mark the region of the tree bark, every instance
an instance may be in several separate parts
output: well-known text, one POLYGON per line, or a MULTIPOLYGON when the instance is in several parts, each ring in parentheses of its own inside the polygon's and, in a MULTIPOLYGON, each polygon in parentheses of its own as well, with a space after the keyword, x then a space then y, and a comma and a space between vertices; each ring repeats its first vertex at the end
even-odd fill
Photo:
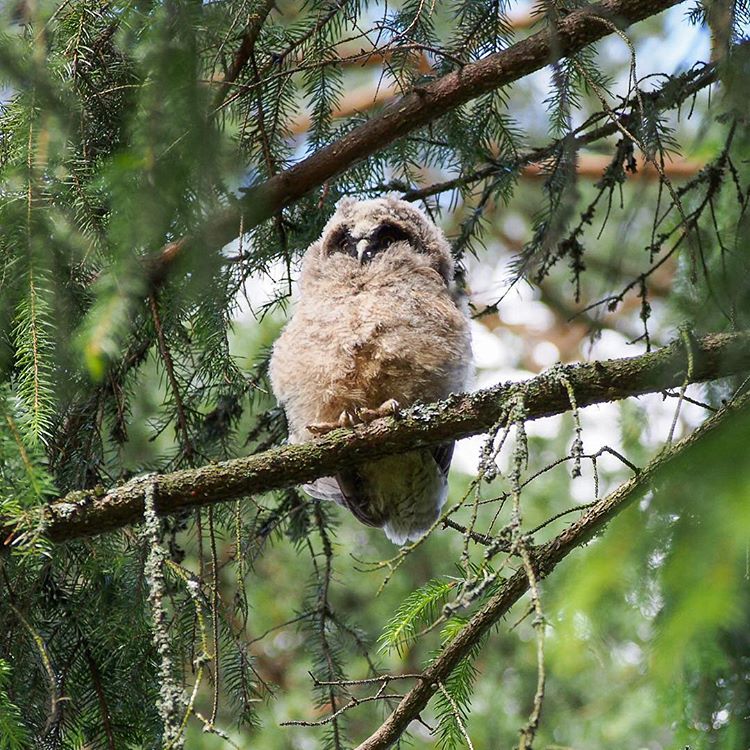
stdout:
MULTIPOLYGON (((543 579, 571 552, 585 543, 610 520, 650 490, 666 473, 688 471, 695 465, 700 465, 700 459, 693 459, 695 446, 711 435, 718 436, 720 429, 744 419, 743 428, 747 428, 747 415, 750 396, 746 395, 734 407, 724 409, 708 420, 687 438, 665 451, 632 479, 598 502, 554 539, 530 552, 537 579, 543 579)), ((502 587, 469 621, 466 625, 425 670, 414 686, 404 697, 379 728, 368 738, 357 746, 356 750, 382 750, 393 745, 425 707, 430 699, 460 662, 489 630, 493 627, 528 590, 529 582, 524 567, 520 568, 507 579, 502 587)))
MULTIPOLYGON (((272 449, 255 455, 154 477, 158 512, 163 515, 194 507, 296 485, 334 472, 355 462, 481 433, 493 426, 502 416, 510 398, 521 394, 529 421, 571 410, 565 379, 572 387, 579 407, 677 387, 687 382, 702 382, 750 370, 750 332, 726 334, 712 334, 697 340, 687 335, 663 349, 635 357, 560 366, 527 381, 503 384, 471 394, 454 395, 440 403, 413 406, 397 418, 379 419, 369 425, 335 431, 314 441, 272 449)), ((144 481, 135 481, 107 490, 75 491, 43 508, 43 533, 52 541, 59 542, 116 529, 140 521, 144 510, 144 481)), ((13 530, 0 522, 3 538, 13 539, 13 530)))

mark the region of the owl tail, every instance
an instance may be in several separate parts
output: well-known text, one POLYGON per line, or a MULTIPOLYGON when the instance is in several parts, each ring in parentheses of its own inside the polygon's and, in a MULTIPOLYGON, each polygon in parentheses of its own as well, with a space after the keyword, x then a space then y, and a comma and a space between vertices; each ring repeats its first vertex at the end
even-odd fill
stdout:
POLYGON ((383 529, 389 540, 398 545, 419 539, 437 520, 447 497, 448 487, 447 479, 454 443, 447 443, 432 449, 425 449, 412 453, 413 461, 408 475, 403 477, 404 491, 393 498, 394 507, 383 529))
POLYGON ((332 500, 349 509, 360 522, 368 526, 382 527, 390 540, 399 545, 409 540, 416 540, 434 523, 447 496, 447 476, 453 451, 453 443, 447 443, 432 449, 423 449, 380 459, 340 472, 334 477, 325 477, 303 488, 315 498, 332 500))

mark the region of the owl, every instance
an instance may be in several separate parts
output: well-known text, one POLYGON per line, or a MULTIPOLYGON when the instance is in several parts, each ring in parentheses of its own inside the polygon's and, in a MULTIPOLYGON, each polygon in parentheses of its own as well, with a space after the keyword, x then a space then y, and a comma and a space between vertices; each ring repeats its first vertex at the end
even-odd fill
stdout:
MULTIPOLYGON (((464 389, 470 369, 471 347, 468 316, 454 284, 452 256, 444 235, 421 210, 402 200, 388 197, 371 200, 342 199, 319 239, 308 248, 303 259, 298 299, 291 319, 274 345, 270 366, 272 388, 287 417, 291 442, 302 442, 337 426, 349 426, 393 413, 418 401, 432 402, 464 389)), ((383 528, 388 538, 398 545, 419 538, 437 519, 447 494, 447 475, 453 451, 453 442, 372 460, 340 471, 335 477, 325 477, 303 487, 312 498, 333 500, 349 509, 363 524, 383 528)))

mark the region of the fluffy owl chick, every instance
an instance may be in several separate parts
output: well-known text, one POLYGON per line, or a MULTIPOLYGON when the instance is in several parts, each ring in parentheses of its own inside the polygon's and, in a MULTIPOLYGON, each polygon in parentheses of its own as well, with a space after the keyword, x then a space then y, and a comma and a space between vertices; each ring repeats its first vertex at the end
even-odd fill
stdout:
MULTIPOLYGON (((305 253, 300 281, 300 295, 292 318, 274 346, 270 367, 272 387, 288 418, 291 442, 310 440, 317 425, 347 424, 364 415, 374 416, 397 404, 404 408, 419 400, 429 403, 464 389, 471 362, 470 336, 467 315, 459 303, 453 280, 453 263, 445 236, 423 212, 406 202, 391 197, 364 201, 342 199, 320 238, 305 253)), ((331 499, 350 509, 362 523, 383 528, 389 539, 398 544, 418 538, 437 518, 447 493, 447 475, 453 450, 453 442, 431 449, 421 449, 368 462, 303 487, 313 498, 331 499)))

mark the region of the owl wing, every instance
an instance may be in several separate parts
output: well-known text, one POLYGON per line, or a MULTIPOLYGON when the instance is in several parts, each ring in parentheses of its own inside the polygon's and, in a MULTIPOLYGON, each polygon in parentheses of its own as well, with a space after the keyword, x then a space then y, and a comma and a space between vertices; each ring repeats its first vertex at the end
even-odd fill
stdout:
POLYGON ((323 477, 310 484, 303 485, 303 489, 311 496, 320 500, 330 500, 349 509, 360 522, 368 526, 381 527, 386 520, 386 518, 369 505, 366 498, 361 491, 357 492, 357 486, 361 484, 361 478, 355 470, 339 473, 334 477, 323 477))
POLYGON ((372 504, 368 492, 364 489, 362 475, 355 469, 343 471, 336 475, 336 480, 340 489, 340 503, 349 509, 360 522, 368 526, 381 527, 388 519, 387 513, 372 504))
POLYGON ((441 473, 443 478, 447 480, 454 450, 455 442, 451 442, 441 444, 432 449, 432 455, 441 473))
MULTIPOLYGON (((360 473, 355 469, 338 473, 335 478, 340 490, 340 499, 334 498, 338 502, 349 509, 358 520, 366 525, 380 527, 389 520, 389 509, 385 509, 374 506, 368 492, 363 486, 363 479, 360 473)), ((447 480, 455 443, 450 442, 438 445, 430 451, 443 481, 447 480)))

